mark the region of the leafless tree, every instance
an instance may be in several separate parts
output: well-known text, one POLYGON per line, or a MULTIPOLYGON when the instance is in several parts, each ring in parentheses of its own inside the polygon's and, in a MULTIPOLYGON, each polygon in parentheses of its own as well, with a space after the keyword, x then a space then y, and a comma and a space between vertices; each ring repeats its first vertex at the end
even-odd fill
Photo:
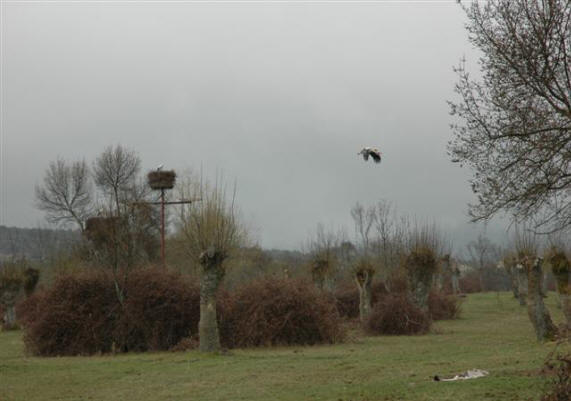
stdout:
POLYGON ((494 267, 494 268, 501 256, 502 252, 501 248, 493 243, 490 239, 481 233, 476 240, 467 244, 466 248, 468 251, 469 256, 471 260, 471 264, 477 268, 479 273, 480 286, 484 292, 486 290, 483 276, 485 268, 494 267))
POLYGON ((309 238, 307 246, 310 256, 310 268, 313 280, 317 287, 321 289, 327 288, 331 289, 336 271, 338 267, 340 257, 339 253, 341 244, 343 241, 343 235, 342 231, 337 232, 332 229, 326 229, 322 223, 317 225, 315 233, 309 238))
POLYGON ((133 192, 140 169, 140 159, 136 152, 123 147, 122 145, 108 146, 95 160, 93 168, 95 184, 108 198, 109 204, 115 208, 114 212, 117 217, 122 215, 121 205, 127 205, 125 201, 129 198, 128 194, 133 192))
POLYGON ((434 275, 438 272, 439 262, 445 254, 450 254, 450 247, 441 231, 435 223, 420 223, 415 221, 410 227, 407 242, 407 253, 403 261, 404 268, 407 275, 408 283, 409 298, 423 310, 428 310, 428 298, 434 279, 434 275))
POLYGON ((362 205, 360 203, 356 203, 354 207, 351 210, 351 216, 353 219, 355 225, 355 229, 359 239, 363 254, 368 254, 370 247, 370 238, 371 230, 375 221, 375 207, 371 206, 366 208, 362 205))
POLYGON ((359 305, 361 322, 364 322, 370 314, 372 297, 371 290, 373 278, 376 272, 375 266, 372 262, 372 255, 370 255, 370 238, 371 230, 375 221, 375 207, 371 206, 366 208, 358 202, 351 210, 351 215, 355 225, 355 229, 359 240, 358 247, 360 255, 356 260, 353 270, 354 279, 359 291, 359 305))
POLYGON ((181 217, 181 231, 185 241, 186 249, 190 257, 197 261, 200 267, 200 278, 201 284, 199 334, 200 340, 199 349, 203 352, 211 352, 220 350, 220 343, 216 313, 217 291, 225 275, 224 261, 229 257, 231 253, 245 243, 246 237, 246 230, 237 215, 235 205, 235 190, 229 197, 222 179, 218 179, 213 186, 201 179, 191 190, 189 195, 200 200, 187 207, 181 217))
POLYGON ((526 283, 526 288, 519 287, 520 297, 523 296, 522 291, 526 292, 527 309, 529 318, 535 330, 538 341, 552 340, 557 333, 557 328, 553 323, 548 309, 543 300, 544 296, 544 291, 543 284, 544 280, 543 265, 543 258, 539 256, 541 246, 538 235, 524 225, 515 227, 514 240, 517 256, 516 258, 518 271, 527 278, 526 283))
POLYGON ((391 273, 398 269, 402 258, 406 251, 405 247, 407 235, 410 227, 410 221, 407 216, 397 216, 395 208, 389 201, 381 200, 374 205, 374 226, 373 224, 374 231, 371 246, 372 252, 377 260, 380 269, 381 277, 390 290, 391 281, 391 273))
POLYGON ((471 182, 473 191, 477 196, 477 202, 470 205, 470 217, 475 221, 489 218, 501 211, 511 213, 517 222, 535 215, 541 215, 533 228, 539 232, 555 231, 571 226, 571 174, 569 167, 571 156, 571 2, 567 0, 492 0, 485 2, 472 2, 465 10, 468 18, 467 29, 470 42, 483 53, 479 61, 483 76, 478 80, 470 76, 463 62, 456 70, 458 79, 455 89, 461 99, 450 103, 451 113, 459 122, 452 125, 454 136, 447 148, 453 161, 469 166, 475 172, 471 182))
POLYGON ((92 204, 93 196, 89 173, 89 169, 85 161, 68 162, 59 157, 57 160, 50 163, 43 180, 43 184, 36 186, 35 190, 36 198, 36 206, 46 213, 47 220, 56 224, 66 224, 71 222, 76 224, 82 232, 85 227, 85 221, 92 211, 92 204))

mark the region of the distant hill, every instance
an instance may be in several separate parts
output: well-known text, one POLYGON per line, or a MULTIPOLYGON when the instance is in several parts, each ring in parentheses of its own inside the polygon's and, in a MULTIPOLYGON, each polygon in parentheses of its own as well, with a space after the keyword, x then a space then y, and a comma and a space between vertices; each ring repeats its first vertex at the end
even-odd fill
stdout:
POLYGON ((39 228, 28 228, 8 227, 0 225, 0 260, 4 260, 13 257, 25 257, 32 260, 40 260, 46 257, 55 250, 61 249, 78 240, 80 237, 79 231, 39 228))

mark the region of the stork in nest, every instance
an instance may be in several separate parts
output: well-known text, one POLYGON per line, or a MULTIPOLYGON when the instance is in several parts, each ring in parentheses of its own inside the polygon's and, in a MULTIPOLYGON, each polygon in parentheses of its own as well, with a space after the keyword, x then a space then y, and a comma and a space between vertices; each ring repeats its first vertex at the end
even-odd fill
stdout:
POLYGON ((362 155, 365 161, 367 161, 369 157, 370 155, 376 164, 381 162, 381 153, 378 149, 370 147, 364 147, 358 154, 362 155))

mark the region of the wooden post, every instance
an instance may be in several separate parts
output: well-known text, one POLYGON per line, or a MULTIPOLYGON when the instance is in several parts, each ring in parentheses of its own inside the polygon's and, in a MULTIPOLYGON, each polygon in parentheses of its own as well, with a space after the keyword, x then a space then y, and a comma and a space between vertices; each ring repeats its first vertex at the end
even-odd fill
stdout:
POLYGON ((163 269, 166 269, 165 248, 165 195, 164 188, 161 188, 161 258, 163 269))

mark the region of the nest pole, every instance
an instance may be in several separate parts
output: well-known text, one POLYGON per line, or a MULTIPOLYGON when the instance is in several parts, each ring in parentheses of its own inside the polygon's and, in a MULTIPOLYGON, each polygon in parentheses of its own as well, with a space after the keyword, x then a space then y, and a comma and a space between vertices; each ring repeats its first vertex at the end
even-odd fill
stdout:
POLYGON ((161 188, 161 243, 161 257, 162 265, 163 269, 166 269, 165 248, 165 196, 164 188, 161 188))
POLYGON ((163 269, 166 269, 165 232, 165 205, 173 205, 178 204, 182 205, 186 204, 190 204, 194 201, 198 201, 201 199, 184 199, 176 201, 165 201, 165 190, 173 188, 175 183, 176 175, 173 170, 167 171, 158 170, 149 172, 147 176, 148 180, 148 183, 152 190, 161 190, 160 201, 156 202, 135 202, 135 204, 160 205, 161 208, 160 213, 160 235, 161 257, 161 262, 163 269))

